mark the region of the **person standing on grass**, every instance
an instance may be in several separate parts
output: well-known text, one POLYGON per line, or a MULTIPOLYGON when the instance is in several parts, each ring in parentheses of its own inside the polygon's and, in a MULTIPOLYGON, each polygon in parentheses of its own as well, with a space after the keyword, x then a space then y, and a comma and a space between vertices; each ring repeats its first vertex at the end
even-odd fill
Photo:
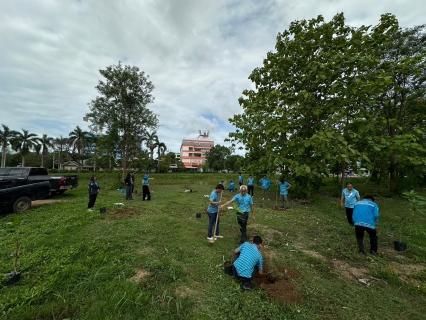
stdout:
POLYGON ((370 195, 366 195, 362 200, 357 202, 354 207, 352 220, 355 226, 355 232, 358 245, 359 249, 359 252, 365 254, 363 241, 364 237, 364 230, 368 233, 370 240, 370 253, 377 253, 378 247, 378 239, 376 229, 376 222, 378 222, 379 216, 379 209, 377 205, 374 201, 374 197, 370 195))
POLYGON ((280 194, 281 206, 280 208, 288 210, 289 209, 288 202, 288 189, 291 188, 291 184, 287 183, 284 178, 281 178, 279 182, 277 179, 277 186, 278 186, 280 190, 280 194), (285 207, 284 205, 285 203, 285 207))
POLYGON ((261 184, 263 191, 263 196, 262 200, 265 200, 267 198, 269 200, 270 183, 270 179, 267 178, 267 174, 266 176, 265 174, 263 178, 259 180, 260 185, 261 184))
POLYGON ((348 182, 345 186, 347 187, 342 190, 341 203, 342 208, 344 205, 346 213, 347 219, 347 220, 350 226, 354 225, 352 218, 353 213, 355 204, 360 200, 360 196, 358 190, 354 189, 352 183, 348 182))
POLYGON ((262 274, 263 266, 263 258, 259 250, 262 246, 263 242, 261 236, 254 236, 252 243, 245 242, 238 247, 234 251, 234 262, 232 268, 233 274, 241 283, 241 287, 245 290, 249 290, 253 289, 251 281, 256 273, 262 274))
POLYGON ((93 208, 95 204, 97 197, 98 193, 100 192, 100 188, 98 183, 97 182, 97 178, 94 174, 90 179, 90 182, 88 186, 89 198, 88 206, 88 210, 89 212, 93 211, 93 208))
POLYGON ((239 174, 238 181, 240 186, 244 185, 243 184, 243 179, 244 179, 242 174, 240 171, 239 174))
POLYGON ((147 174, 145 174, 143 179, 142 182, 142 191, 143 189, 142 196, 142 201, 146 201, 144 200, 150 201, 151 199, 151 197, 149 187, 149 180, 155 179, 153 178, 149 178, 149 175, 147 174))
POLYGON ((219 228, 220 219, 217 215, 219 214, 219 205, 221 204, 220 199, 220 194, 223 190, 224 188, 222 184, 218 184, 215 189, 211 192, 209 199, 209 205, 207 209, 208 216, 209 218, 209 222, 207 240, 213 240, 213 228, 217 220, 215 239, 224 237, 220 235, 219 228))
POLYGON ((128 172, 126 177, 124 181, 126 188, 126 200, 133 200, 132 195, 132 185, 131 176, 130 172, 128 172))
POLYGON ((253 175, 249 175, 249 177, 247 181, 248 190, 248 194, 252 196, 250 197, 254 197, 254 178, 251 176, 253 175))
POLYGON ((247 186, 243 185, 240 188, 240 192, 236 195, 230 200, 221 206, 222 208, 234 202, 238 205, 237 212, 237 222, 238 222, 241 234, 241 238, 240 242, 241 244, 245 242, 247 237, 246 231, 249 213, 251 209, 253 217, 252 218, 254 222, 255 218, 253 201, 251 196, 247 194, 247 186))

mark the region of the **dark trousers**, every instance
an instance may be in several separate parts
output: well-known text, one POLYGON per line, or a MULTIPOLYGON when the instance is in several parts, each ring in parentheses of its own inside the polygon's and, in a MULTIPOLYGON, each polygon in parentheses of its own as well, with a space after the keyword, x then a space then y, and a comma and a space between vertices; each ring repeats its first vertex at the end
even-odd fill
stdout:
POLYGON ((351 208, 345 207, 346 215, 347 216, 347 220, 350 226, 354 226, 352 217, 354 209, 355 208, 351 208))
POLYGON ((364 242, 363 244, 364 236, 364 232, 365 230, 368 234, 370 239, 370 252, 372 252, 376 253, 378 249, 378 239, 376 231, 376 229, 373 229, 361 226, 355 226, 355 232, 357 241, 359 248, 359 252, 363 252, 364 254, 364 242))
POLYGON ((248 194, 252 196, 254 195, 254 186, 248 186, 248 194))
MULTIPOLYGON (((243 284, 247 285, 251 285, 251 281, 252 279, 258 271, 259 270, 257 266, 254 266, 251 278, 248 278, 239 276, 234 264, 233 263, 232 268, 233 276, 238 280, 242 282, 243 284)), ((234 262, 239 258, 240 254, 241 253, 234 253, 234 262)))
POLYGON ((241 182, 239 182, 240 187, 243 183, 242 180, 241 182))
POLYGON ((220 218, 217 218, 217 214, 219 213, 215 212, 217 213, 208 213, 209 219, 208 236, 210 239, 212 236, 213 232, 213 228, 216 222, 216 217, 217 219, 216 234, 215 234, 216 236, 220 234, 219 232, 219 228, 220 218))
POLYGON ((249 213, 247 212, 243 213, 237 212, 237 222, 238 222, 241 234, 241 242, 245 242, 247 238, 246 230, 249 213))
POLYGON ((132 186, 130 185, 126 185, 126 200, 128 200, 132 199, 132 186))
POLYGON ((148 185, 143 185, 143 192, 142 199, 144 202, 146 197, 146 200, 151 200, 150 192, 149 187, 148 185))
POLYGON ((89 194, 89 196, 88 209, 92 209, 93 208, 98 194, 97 193, 95 194, 89 194))

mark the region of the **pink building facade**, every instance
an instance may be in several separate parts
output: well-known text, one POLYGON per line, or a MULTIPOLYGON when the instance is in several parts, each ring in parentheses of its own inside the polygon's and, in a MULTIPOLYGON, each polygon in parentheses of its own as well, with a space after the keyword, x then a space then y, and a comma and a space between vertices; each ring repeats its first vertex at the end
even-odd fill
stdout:
POLYGON ((202 166, 206 163, 206 154, 214 145, 214 140, 198 139, 183 139, 180 150, 181 160, 184 164, 186 168, 191 169, 197 169, 202 166))

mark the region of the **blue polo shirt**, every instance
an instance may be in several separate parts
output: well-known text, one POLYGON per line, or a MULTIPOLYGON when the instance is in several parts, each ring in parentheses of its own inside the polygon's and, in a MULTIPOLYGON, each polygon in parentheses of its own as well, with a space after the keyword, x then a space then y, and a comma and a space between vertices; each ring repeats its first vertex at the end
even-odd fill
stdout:
POLYGON ((354 208, 355 205, 360 197, 359 192, 355 189, 354 188, 350 191, 346 188, 342 190, 342 197, 343 195, 345 199, 345 203, 344 206, 348 208, 354 208))
POLYGON ((248 178, 247 183, 248 186, 253 186, 254 184, 254 178, 248 178))
POLYGON ((243 197, 241 193, 239 193, 233 197, 232 200, 233 202, 237 202, 239 210, 243 212, 249 212, 250 210, 250 206, 253 205, 253 201, 251 196, 248 194, 246 193, 243 197))
POLYGON ((262 256, 257 247, 256 244, 252 244, 247 241, 238 247, 240 254, 239 259, 235 260, 234 265, 236 269, 239 276, 247 278, 252 278, 252 274, 255 266, 258 266, 259 270, 263 270, 263 260, 262 256))
POLYGON ((243 175, 239 175, 239 181, 238 179, 239 183, 243 183, 243 175))
MULTIPOLYGON (((220 196, 219 195, 216 191, 216 189, 211 192, 209 200, 212 202, 218 202, 220 200, 220 196)), ((218 205, 214 205, 210 204, 209 205, 207 209, 207 212, 210 213, 217 213, 218 211, 218 205)))
POLYGON ((291 186, 288 182, 284 182, 284 183, 279 182, 278 185, 280 189, 280 195, 287 195, 288 193, 288 192, 287 188, 291 186))
POLYGON ((263 178, 259 181, 262 187, 262 189, 264 189, 269 190, 270 188, 270 180, 267 178, 263 178))
POLYGON ((355 204, 352 218, 355 226, 361 226, 366 227, 372 229, 376 229, 376 223, 379 218, 379 209, 376 203, 368 200, 364 199, 359 201, 355 204))

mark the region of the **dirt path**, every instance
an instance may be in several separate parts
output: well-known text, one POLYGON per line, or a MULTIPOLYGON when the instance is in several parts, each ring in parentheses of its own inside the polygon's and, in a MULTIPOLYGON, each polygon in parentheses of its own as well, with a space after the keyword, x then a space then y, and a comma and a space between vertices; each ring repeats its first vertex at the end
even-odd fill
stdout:
POLYGON ((44 205, 49 204, 55 203, 63 201, 64 200, 47 199, 43 200, 40 200, 32 201, 31 206, 32 208, 36 208, 44 205))

